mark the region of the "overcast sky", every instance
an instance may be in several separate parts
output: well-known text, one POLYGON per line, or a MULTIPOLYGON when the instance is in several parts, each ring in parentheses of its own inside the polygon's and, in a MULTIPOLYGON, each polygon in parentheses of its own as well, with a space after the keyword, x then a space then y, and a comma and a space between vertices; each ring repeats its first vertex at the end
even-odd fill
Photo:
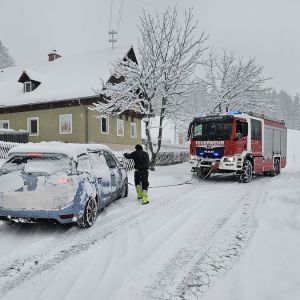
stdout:
MULTIPOLYGON (((265 75, 275 78, 269 83, 278 90, 284 89, 293 95, 300 91, 300 0, 183 0, 179 1, 171 0, 125 0, 119 34, 119 43, 135 44, 137 37, 137 21, 143 7, 154 12, 176 4, 179 10, 183 12, 185 8, 194 7, 195 17, 199 19, 199 32, 205 30, 209 35, 208 46, 213 46, 217 49, 227 48, 233 50, 239 57, 256 57, 258 63, 265 67, 265 75)), ((96 49, 107 45, 111 0, 0 0, 0 38, 18 64, 24 67, 47 58, 47 53, 54 47, 61 55, 69 55, 79 52, 96 49)), ((113 25, 119 13, 119 5, 122 0, 114 0, 113 13, 113 25)))

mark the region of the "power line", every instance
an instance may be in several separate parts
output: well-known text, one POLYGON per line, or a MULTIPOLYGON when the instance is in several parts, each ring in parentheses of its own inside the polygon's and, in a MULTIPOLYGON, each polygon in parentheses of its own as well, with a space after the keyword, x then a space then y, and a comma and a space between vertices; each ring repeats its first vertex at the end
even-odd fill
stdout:
POLYGON ((116 19, 117 22, 114 25, 113 18, 114 2, 115 1, 111 0, 110 12, 109 29, 109 41, 112 45, 112 47, 113 49, 116 42, 117 42, 119 30, 123 12, 124 4, 125 0, 120 0, 119 4, 120 4, 118 13, 118 17, 116 19))
POLYGON ((113 5, 113 0, 111 0, 110 14, 109 25, 109 30, 113 29, 112 28, 112 19, 113 5))
POLYGON ((121 0, 119 11, 117 26, 117 32, 119 32, 120 25, 123 12, 124 2, 124 0, 121 0))

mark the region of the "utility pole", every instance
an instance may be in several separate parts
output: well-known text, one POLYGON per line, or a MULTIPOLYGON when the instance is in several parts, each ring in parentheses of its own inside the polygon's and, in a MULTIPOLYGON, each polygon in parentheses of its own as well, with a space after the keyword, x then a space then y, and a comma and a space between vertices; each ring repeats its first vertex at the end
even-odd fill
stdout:
POLYGON ((118 34, 118 33, 120 29, 120 25, 122 17, 123 12, 124 2, 126 0, 120 0, 119 10, 117 18, 116 17, 115 21, 113 20, 114 10, 114 0, 111 0, 110 12, 109 27, 109 42, 111 43, 112 49, 114 48, 117 42, 118 34))
POLYGON ((117 36, 116 38, 117 34, 117 31, 116 31, 112 29, 109 31, 109 42, 110 42, 112 46, 112 50, 114 48, 117 41, 117 36))

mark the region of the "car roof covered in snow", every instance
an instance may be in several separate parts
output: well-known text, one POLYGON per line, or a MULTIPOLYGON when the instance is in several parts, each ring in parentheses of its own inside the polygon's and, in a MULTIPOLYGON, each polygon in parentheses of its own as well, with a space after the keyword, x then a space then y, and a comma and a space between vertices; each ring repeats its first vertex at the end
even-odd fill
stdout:
POLYGON ((11 156, 17 154, 30 153, 63 154, 67 156, 76 160, 79 155, 86 153, 90 150, 90 151, 99 150, 107 150, 112 151, 108 146, 100 144, 77 144, 73 143, 53 142, 41 142, 39 143, 29 143, 21 145, 14 147, 9 151, 8 155, 11 156))
POLYGON ((101 87, 101 79, 105 80, 109 80, 113 63, 118 59, 123 59, 128 53, 133 46, 127 45, 118 45, 113 49, 109 47, 104 48, 93 51, 67 56, 63 56, 52 61, 46 60, 47 56, 45 54, 45 60, 37 65, 23 66, 17 66, 4 69, 0 71, 0 106, 13 106, 38 103, 80 98, 93 97, 97 96, 97 92, 101 87), (31 80, 41 82, 39 86, 34 90, 30 92, 24 93, 23 83, 18 82, 24 71, 31 80))

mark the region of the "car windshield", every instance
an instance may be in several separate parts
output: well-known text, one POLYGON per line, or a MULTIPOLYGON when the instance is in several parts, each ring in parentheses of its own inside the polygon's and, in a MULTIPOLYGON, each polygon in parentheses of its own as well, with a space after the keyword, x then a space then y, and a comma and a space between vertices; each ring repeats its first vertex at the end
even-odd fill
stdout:
POLYGON ((194 131, 193 138, 196 140, 227 140, 231 138, 232 128, 232 122, 226 121, 228 122, 211 122, 199 123, 194 125, 194 131))
POLYGON ((31 174, 51 175, 59 172, 63 172, 68 174, 71 173, 71 160, 68 156, 61 154, 48 154, 40 153, 38 154, 28 155, 24 154, 20 155, 16 155, 11 158, 5 163, 2 166, 0 170, 0 174, 6 174, 12 172, 18 171, 22 171, 26 173, 31 174))

